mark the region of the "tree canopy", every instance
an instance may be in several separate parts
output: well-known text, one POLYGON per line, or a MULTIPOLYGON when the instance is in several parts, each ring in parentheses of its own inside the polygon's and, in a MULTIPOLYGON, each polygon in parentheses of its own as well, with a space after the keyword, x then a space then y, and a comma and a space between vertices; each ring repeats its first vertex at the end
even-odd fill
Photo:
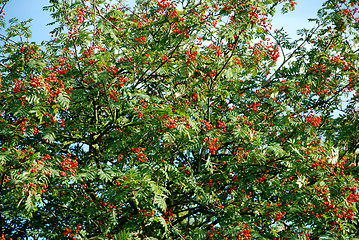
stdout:
MULTIPOLYGON (((273 16, 295 10, 296 2, 290 0, 137 0, 135 7, 129 7, 125 2, 98 0, 50 0, 44 9, 50 12, 54 20, 51 40, 38 44, 27 41, 31 36, 30 21, 20 22, 15 19, 9 21, 2 15, 0 25, 6 33, 1 35, 0 78, 0 233, 1 239, 273 239, 357 239, 359 235, 358 213, 359 151, 358 57, 359 19, 357 0, 326 0, 313 21, 313 29, 299 29, 297 39, 291 39, 283 29, 274 29, 271 24, 273 16)), ((5 13, 7 0, 0 0, 1 11, 5 13)))

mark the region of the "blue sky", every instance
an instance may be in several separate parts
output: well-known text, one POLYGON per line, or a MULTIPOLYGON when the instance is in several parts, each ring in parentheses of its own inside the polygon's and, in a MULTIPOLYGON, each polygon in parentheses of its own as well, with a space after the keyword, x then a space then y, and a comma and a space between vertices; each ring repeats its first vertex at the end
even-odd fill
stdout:
MULTIPOLYGON (((15 17, 22 21, 31 18, 33 19, 32 26, 33 38, 29 41, 33 41, 40 43, 44 40, 48 40, 50 36, 49 32, 52 30, 53 26, 46 26, 46 24, 52 22, 52 20, 49 12, 43 12, 42 7, 50 4, 46 0, 11 0, 5 7, 6 17, 8 19, 15 17)), ((317 11, 325 0, 297 0, 296 11, 282 15, 278 14, 278 17, 274 19, 273 24, 274 28, 279 28, 283 26, 284 28, 292 38, 295 38, 297 29, 310 26, 307 19, 315 17, 317 11)), ((133 0, 127 2, 132 5, 135 1, 133 0)))
POLYGON ((297 30, 305 27, 307 28, 315 26, 313 23, 308 22, 307 18, 314 18, 317 16, 317 12, 325 1, 323 0, 296 0, 297 4, 295 10, 286 14, 277 14, 277 16, 272 23, 274 28, 279 28, 283 27, 289 35, 293 38, 295 38, 297 30))

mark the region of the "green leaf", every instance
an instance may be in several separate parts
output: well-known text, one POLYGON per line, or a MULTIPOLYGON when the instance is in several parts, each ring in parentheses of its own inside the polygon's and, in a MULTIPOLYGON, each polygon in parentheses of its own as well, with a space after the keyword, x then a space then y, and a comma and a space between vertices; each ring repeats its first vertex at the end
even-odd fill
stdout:
POLYGON ((43 139, 44 139, 50 143, 53 143, 56 138, 56 136, 54 132, 49 131, 45 131, 43 134, 43 139))
POLYGON ((70 100, 69 96, 66 94, 68 93, 62 92, 57 96, 57 100, 62 108, 69 108, 71 100, 70 102, 70 100))

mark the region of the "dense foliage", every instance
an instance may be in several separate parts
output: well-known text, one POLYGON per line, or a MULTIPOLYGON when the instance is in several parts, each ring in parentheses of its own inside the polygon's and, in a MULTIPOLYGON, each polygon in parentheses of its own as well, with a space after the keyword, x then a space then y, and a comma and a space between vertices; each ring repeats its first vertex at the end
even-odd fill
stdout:
MULTIPOLYGON (((45 10, 50 11, 54 20, 51 40, 38 45, 27 40, 31 37, 30 22, 7 21, 3 14, 0 23, 6 34, 1 34, 0 94, 0 236, 4 239, 279 239, 356 239, 359 235, 358 217, 359 183, 358 159, 359 147, 358 88, 359 66, 358 62, 359 18, 357 0, 327 0, 312 21, 315 28, 298 30, 298 39, 291 40, 283 29, 273 29, 270 22, 274 15, 294 10, 296 3, 292 0, 138 0, 133 9, 122 2, 99 0, 51 0, 45 10)), ((0 0, 0 7, 6 12, 6 1, 0 0)))

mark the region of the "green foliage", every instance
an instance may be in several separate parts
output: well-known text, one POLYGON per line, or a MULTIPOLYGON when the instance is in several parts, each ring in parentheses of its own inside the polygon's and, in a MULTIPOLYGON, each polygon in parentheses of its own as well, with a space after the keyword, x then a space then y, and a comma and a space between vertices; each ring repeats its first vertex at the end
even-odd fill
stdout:
MULTIPOLYGON (((52 14, 55 26, 52 39, 41 46, 26 41, 31 37, 29 21, 10 20, 1 50, 0 69, 0 235, 7 239, 39 238, 44 239, 318 239, 355 239, 359 237, 357 216, 359 199, 358 184, 359 123, 358 84, 358 2, 351 0, 328 0, 320 10, 313 29, 298 30, 298 39, 291 40, 283 30, 271 29, 270 22, 274 15, 294 10, 295 2, 274 0, 220 1, 138 0, 134 9, 121 2, 113 4, 103 0, 50 0, 51 5, 43 8, 52 14)), ((0 7, 4 8, 6 1, 0 1, 0 7)))

